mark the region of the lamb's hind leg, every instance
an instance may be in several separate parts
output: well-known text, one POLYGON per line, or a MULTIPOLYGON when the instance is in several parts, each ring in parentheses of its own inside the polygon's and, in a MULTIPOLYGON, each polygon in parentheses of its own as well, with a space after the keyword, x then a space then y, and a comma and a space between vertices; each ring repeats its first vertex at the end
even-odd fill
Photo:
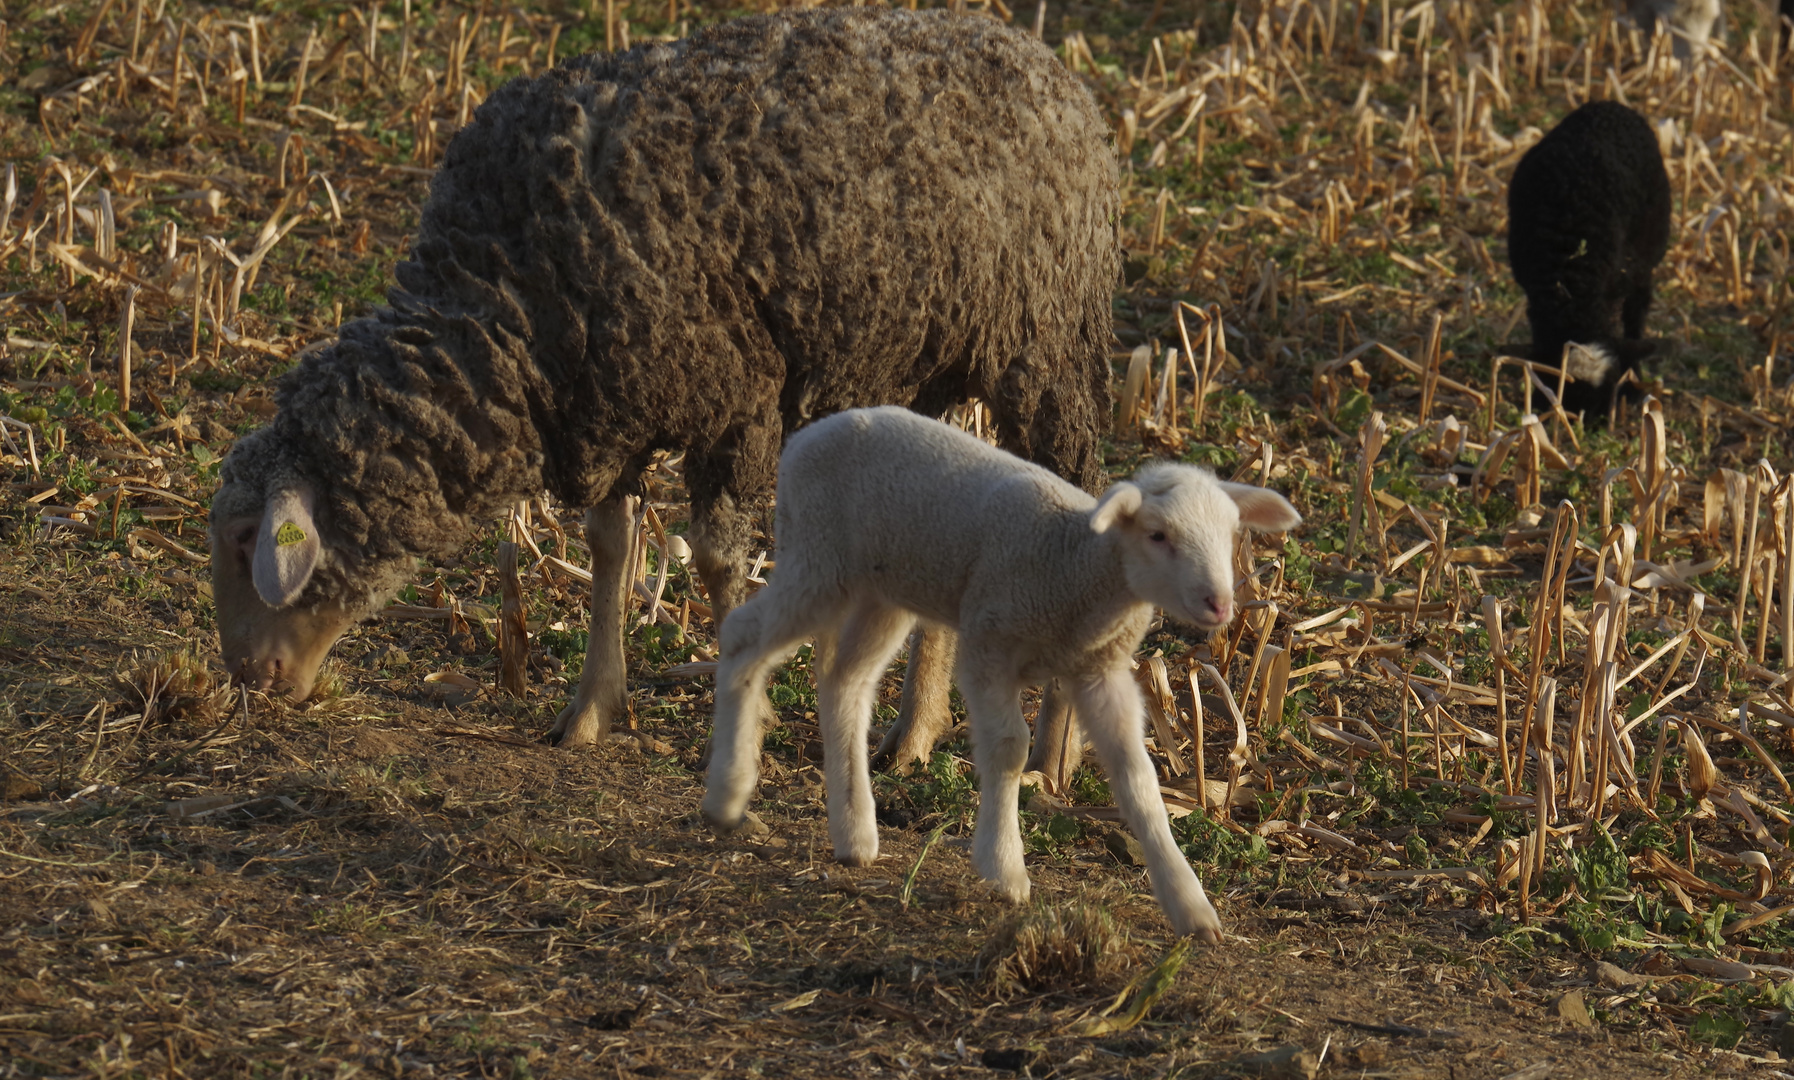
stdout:
POLYGON ((714 726, 702 813, 709 824, 724 832, 740 827, 757 781, 766 686, 771 671, 816 629, 831 626, 838 617, 838 603, 819 602, 795 589, 781 589, 774 584, 735 610, 724 624, 721 634, 721 653, 716 674, 714 726))
POLYGON ((618 495, 586 510, 585 533, 592 556, 592 584, 587 651, 575 697, 559 714, 548 738, 561 747, 592 745, 609 734, 612 722, 624 713, 628 699, 623 644, 623 628, 629 575, 628 558, 632 547, 635 498, 618 495))
POLYGON ((1155 772, 1144 746, 1143 705, 1138 688, 1125 670, 1116 669, 1077 681, 1076 707, 1099 758, 1110 777, 1111 788, 1127 825, 1141 845, 1155 896, 1176 933, 1194 935, 1207 942, 1221 941, 1220 922, 1199 881, 1172 837, 1155 772))
POLYGON ((959 684, 967 705, 972 746, 980 780, 980 800, 973 840, 973 862, 975 870, 1013 902, 1026 902, 1031 890, 1023 861, 1018 806, 1021 772, 1029 749, 1029 731, 1020 709, 1019 688, 1012 679, 996 678, 961 659, 959 684))
POLYGON ((878 840, 868 763, 867 736, 880 678, 892 660, 915 618, 906 612, 874 600, 862 600, 850 611, 834 638, 826 668, 818 672, 818 716, 823 739, 829 829, 836 859, 848 865, 869 865, 877 858, 878 840))

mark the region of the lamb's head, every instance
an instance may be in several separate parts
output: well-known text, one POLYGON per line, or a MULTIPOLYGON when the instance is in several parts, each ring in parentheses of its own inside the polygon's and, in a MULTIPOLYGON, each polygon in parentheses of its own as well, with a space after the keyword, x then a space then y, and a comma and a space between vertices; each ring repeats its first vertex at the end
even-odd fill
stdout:
POLYGON ((256 689, 286 691, 296 702, 312 694, 319 666, 331 646, 348 628, 371 612, 409 568, 403 560, 358 561, 353 566, 330 541, 329 516, 319 483, 283 459, 275 430, 266 429, 239 441, 224 465, 222 486, 212 500, 210 532, 213 594, 224 664, 232 677, 256 689))
POLYGON ((1116 532, 1129 588, 1140 598, 1205 631, 1223 627, 1232 617, 1234 588, 1233 559, 1234 542, 1240 527, 1262 532, 1289 530, 1301 522, 1300 515, 1282 495, 1262 487, 1219 481, 1205 469, 1177 464, 1153 464, 1142 469, 1131 481, 1114 484, 1101 498, 1089 517, 1096 533, 1116 532))

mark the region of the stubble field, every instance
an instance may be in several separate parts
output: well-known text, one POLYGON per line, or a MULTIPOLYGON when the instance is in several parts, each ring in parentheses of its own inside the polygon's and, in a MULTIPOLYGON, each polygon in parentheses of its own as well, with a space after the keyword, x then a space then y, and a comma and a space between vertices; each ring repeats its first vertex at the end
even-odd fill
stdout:
POLYGON ((1150 635, 1140 663, 1173 828, 1220 908, 1230 940, 1186 949, 1169 938, 1096 771, 1023 794, 1036 904, 1017 913, 982 890, 963 851, 977 797, 962 729, 927 766, 878 777, 884 858, 866 870, 829 862, 813 704, 803 656, 778 681, 760 805, 769 838, 718 842, 696 817, 711 684, 684 669, 715 645, 694 577, 661 553, 685 526, 678 461, 652 475, 641 593, 631 619, 631 731, 593 752, 542 743, 583 656, 584 589, 555 560, 584 565, 576 509, 540 504, 418 575, 392 610, 344 638, 319 695, 303 706, 229 689, 215 666, 205 510, 230 441, 272 415, 272 384, 300 351, 382 300, 446 141, 492 88, 576 52, 675 34, 741 12, 686 4, 225 6, 105 0, 6 6, 0 48, 0 326, 0 1071, 23 1076, 1355 1076, 1515 1078, 1793 1073, 1794 966, 1790 668, 1790 311, 1790 71, 1766 9, 1733 7, 1721 54, 1687 68, 1594 3, 1368 3, 971 5, 965 16, 1037 24, 1112 116, 1127 166, 1111 473, 1163 454, 1278 487, 1308 518, 1301 530, 1257 545, 1244 616, 1210 642, 1169 624, 1150 635), (1650 322, 1649 400, 1587 427, 1547 408, 1556 375, 1498 359, 1527 338, 1523 301, 1505 265, 1505 181, 1537 134, 1589 98, 1624 99, 1659 124, 1675 198, 1674 233, 1650 322), (498 540, 525 539, 530 691, 522 700, 497 689, 498 540))

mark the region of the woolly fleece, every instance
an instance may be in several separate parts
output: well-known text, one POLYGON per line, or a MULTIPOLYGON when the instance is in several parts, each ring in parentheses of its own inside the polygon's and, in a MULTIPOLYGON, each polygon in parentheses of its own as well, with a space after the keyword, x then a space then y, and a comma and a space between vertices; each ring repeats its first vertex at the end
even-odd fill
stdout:
POLYGON ((1111 294, 1117 278, 1117 173, 1106 127, 1088 93, 1040 41, 990 20, 930 12, 833 9, 741 19, 676 43, 578 59, 496 90, 449 146, 389 308, 344 326, 337 341, 308 354, 280 384, 274 423, 240 441, 226 461, 212 520, 257 514, 275 491, 309 485, 326 552, 297 604, 371 605, 406 579, 416 556, 439 561, 461 546, 472 523, 546 487, 563 503, 584 507, 633 489, 655 450, 684 450, 693 501, 762 499, 770 490, 782 437, 810 417, 878 401, 935 413, 972 395, 986 400, 1008 447, 1088 486, 1101 481, 1097 435, 1106 418, 1111 294))

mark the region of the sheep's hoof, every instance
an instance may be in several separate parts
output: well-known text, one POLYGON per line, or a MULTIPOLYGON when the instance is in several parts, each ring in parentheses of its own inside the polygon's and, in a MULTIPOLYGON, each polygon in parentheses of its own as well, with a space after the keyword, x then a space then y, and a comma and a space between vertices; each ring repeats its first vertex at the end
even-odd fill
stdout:
POLYGON ((577 697, 558 714, 546 740, 551 744, 564 749, 593 746, 605 740, 611 730, 610 720, 597 706, 583 706, 577 697))
POLYGON ((770 835, 771 830, 752 810, 743 812, 741 819, 733 824, 727 824, 714 819, 707 813, 703 814, 704 819, 719 838, 756 838, 770 835))

